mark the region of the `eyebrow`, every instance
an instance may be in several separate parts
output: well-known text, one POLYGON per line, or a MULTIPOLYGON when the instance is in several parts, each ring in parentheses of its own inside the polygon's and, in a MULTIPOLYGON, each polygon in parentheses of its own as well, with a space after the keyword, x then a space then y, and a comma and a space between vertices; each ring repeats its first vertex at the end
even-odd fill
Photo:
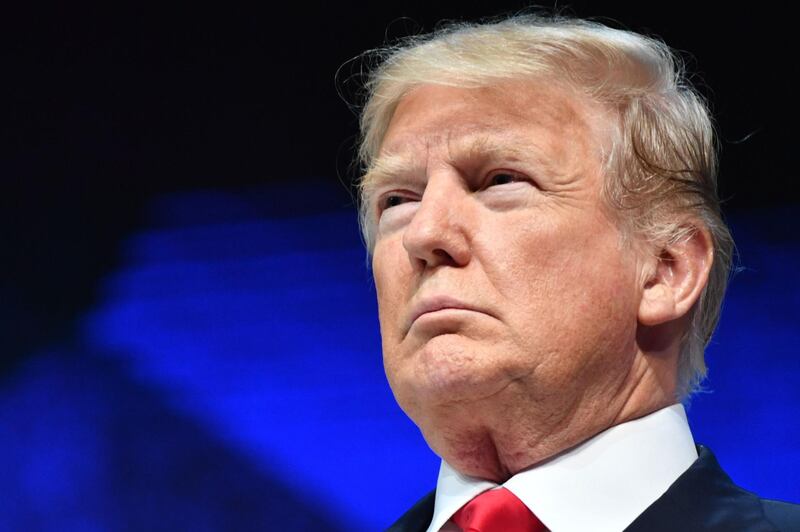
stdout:
MULTIPOLYGON (((456 168, 460 167, 460 161, 472 161, 487 158, 521 160, 526 157, 536 156, 540 151, 540 147, 530 140, 516 136, 500 139, 490 137, 483 133, 467 135, 448 143, 449 154, 447 162, 456 168), (522 143, 526 143, 524 149, 518 146, 522 143)), ((409 154, 388 151, 378 156, 361 180, 361 187, 365 197, 371 193, 383 182, 391 178, 394 182, 410 184, 414 182, 413 176, 415 172, 423 170, 423 165, 409 154)))
POLYGON ((390 178, 411 182, 412 180, 410 176, 415 170, 422 169, 420 164, 411 157, 407 155, 401 154, 386 153, 378 157, 373 163, 361 180, 361 187, 363 192, 368 194, 383 182, 390 178))

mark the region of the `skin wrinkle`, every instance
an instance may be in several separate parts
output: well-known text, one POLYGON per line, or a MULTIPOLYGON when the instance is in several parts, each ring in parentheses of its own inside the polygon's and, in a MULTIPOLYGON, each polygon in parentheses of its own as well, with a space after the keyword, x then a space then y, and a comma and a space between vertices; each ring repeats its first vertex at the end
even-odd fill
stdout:
MULTIPOLYGON (((375 180, 393 175, 393 171, 398 169, 385 164, 384 159, 398 157, 392 150, 387 150, 382 146, 378 156, 360 182, 362 187, 366 192, 365 197, 369 202, 374 194, 373 190, 376 186, 375 180)), ((484 136, 473 141, 472 150, 478 148, 481 142, 490 142, 486 134, 497 136, 504 131, 500 128, 494 128, 490 125, 485 125, 468 127, 457 136, 453 130, 446 131, 445 144, 449 147, 454 136, 465 137, 469 133, 484 136)), ((511 112, 509 116, 519 120, 526 120, 533 126, 547 128, 546 121, 518 112, 511 112)), ((521 142, 523 139, 507 138, 502 142, 493 143, 493 148, 499 151, 508 150, 506 146, 521 142)), ((534 143, 526 148, 535 152, 563 150, 562 147, 550 145, 543 149, 537 145, 535 139, 525 139, 534 143)), ((584 119, 574 112, 567 117, 560 118, 559 122, 577 121, 580 126, 586 126, 584 119)), ((405 145, 418 140, 415 136, 406 140, 401 139, 400 145, 405 145)), ((575 181, 575 176, 564 176, 563 181, 568 184, 575 181)), ((547 109, 550 115, 559 111, 563 112, 565 108, 547 109)), ((417 86, 406 95, 406 99, 422 88, 417 86)), ((557 168, 547 168, 553 177, 557 176, 557 168)), ((599 113, 589 113, 588 119, 596 120, 599 113)), ((477 90, 479 94, 491 88, 482 88, 477 90)), ((431 140, 427 139, 426 151, 429 150, 431 140)), ((598 152, 602 155, 606 150, 601 147, 598 152)), ((572 91, 572 89, 565 86, 559 89, 572 91)), ((480 96, 471 96, 472 100, 476 101, 480 96)), ((539 157, 540 162, 546 162, 546 158, 539 157)), ((573 136, 570 141, 576 140, 573 136)), ((554 118, 550 117, 552 123, 554 118)))
MULTIPOLYGON (((546 427, 545 431, 540 429, 532 438, 526 439, 522 450, 517 452, 517 456, 505 460, 511 464, 508 468, 499 469, 498 473, 501 478, 506 478, 511 476, 516 472, 530 467, 536 463, 529 463, 529 456, 526 450, 544 446, 546 449, 545 453, 548 457, 543 460, 551 459, 553 455, 565 451, 556 447, 551 449, 547 448, 547 441, 552 433, 564 432, 574 425, 578 414, 575 408, 563 408, 564 416, 559 417, 559 412, 553 411, 546 414, 543 419, 542 427, 546 427)), ((503 440, 508 438, 499 437, 494 440, 496 448, 500 449, 503 440)), ((504 454, 512 454, 498 451, 494 455, 498 457, 504 454)), ((614 424, 610 422, 608 426, 600 428, 604 430, 614 424)), ((576 398, 571 404, 581 402, 576 398)), ((529 413, 524 412, 521 418, 529 413)), ((577 423, 581 425, 586 423, 577 423)))
MULTIPOLYGON (((498 158, 515 158, 530 157, 532 153, 541 153, 542 149, 534 145, 528 147, 524 150, 520 150, 514 147, 514 143, 533 140, 510 136, 502 129, 467 127, 462 131, 448 133, 447 140, 449 156, 447 162, 455 166, 457 161, 464 159, 475 159, 477 154, 482 158, 493 153, 497 154, 498 158), (458 141, 449 140, 453 137, 458 137, 458 141), (502 141, 497 140, 503 137, 502 141)), ((417 157, 407 156, 401 151, 390 149, 383 149, 371 168, 362 179, 362 187, 368 191, 380 185, 380 181, 396 177, 412 171, 417 161, 417 157)), ((398 139, 398 144, 403 147, 407 147, 419 141, 415 136, 407 139, 398 139)), ((541 155, 539 164, 546 164, 541 155)))
MULTIPOLYGON (((378 295, 385 369, 398 403, 420 428, 431 448, 463 474, 500 481, 583 441, 619 421, 640 416, 672 401, 660 391, 657 367, 651 369, 638 348, 636 318, 642 293, 642 271, 652 263, 623 242, 620 228, 608 216, 602 200, 602 171, 611 142, 606 114, 600 106, 572 93, 550 87, 512 84, 476 89, 423 86, 403 98, 395 111, 374 168, 386 168, 385 161, 401 161, 400 168, 422 170, 418 175, 371 174, 386 181, 368 185, 381 194, 407 186, 415 197, 386 214, 391 223, 376 222, 373 270, 378 295), (423 297, 451 296, 482 311, 442 311, 427 314, 404 331, 408 309, 423 297), (533 174, 536 185, 518 182, 486 188, 479 179, 497 168, 533 174), (519 160, 512 163, 491 148, 505 145, 519 160)), ((664 357, 667 365, 676 363, 677 355, 664 357)))
POLYGON ((523 374, 515 376, 509 375, 509 381, 502 385, 502 387, 483 396, 477 396, 468 400, 464 399, 456 399, 449 403, 446 399, 436 405, 445 407, 457 405, 468 405, 468 404, 481 402, 492 398, 504 392, 509 387, 522 381, 527 376, 534 372, 536 368, 534 367, 527 371, 523 374))

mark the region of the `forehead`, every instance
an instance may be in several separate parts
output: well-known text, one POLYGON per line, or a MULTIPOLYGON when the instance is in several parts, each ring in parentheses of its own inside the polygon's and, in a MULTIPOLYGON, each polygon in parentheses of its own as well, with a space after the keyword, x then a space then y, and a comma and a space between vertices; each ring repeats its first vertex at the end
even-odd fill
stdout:
POLYGON ((425 166, 426 153, 436 149, 445 150, 452 161, 473 156, 532 157, 559 165, 568 164, 578 154, 584 158, 590 150, 602 158, 610 148, 611 113, 603 106, 566 85, 527 80, 499 82, 490 86, 474 88, 460 88, 437 85, 422 85, 408 92, 398 103, 382 141, 378 154, 363 181, 367 190, 380 178, 411 166, 425 166))
POLYGON ((531 80, 504 80, 484 87, 462 88, 437 85, 425 85, 414 88, 401 99, 394 113, 384 140, 394 131, 402 130, 424 113, 431 127, 441 127, 451 122, 455 112, 464 120, 464 126, 485 129, 497 128, 503 125, 524 124, 534 127, 568 129, 590 127, 591 117, 601 110, 602 106, 566 84, 531 80))

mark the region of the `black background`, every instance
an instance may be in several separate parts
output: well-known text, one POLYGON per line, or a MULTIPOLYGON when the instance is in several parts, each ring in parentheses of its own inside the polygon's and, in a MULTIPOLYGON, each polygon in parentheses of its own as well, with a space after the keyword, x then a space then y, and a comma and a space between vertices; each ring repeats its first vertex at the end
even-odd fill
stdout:
MULTIPOLYGON (((4 12, 0 18, 2 77, 0 147, 2 276, 0 280, 0 330, 5 370, 30 351, 68 333, 76 316, 91 303, 97 278, 114 267, 119 241, 142 222, 142 207, 153 195, 199 187, 237 188, 315 178, 347 182, 357 119, 337 91, 336 74, 342 63, 389 39, 432 29, 438 20, 474 18, 522 9, 524 2, 445 2, 299 3, 253 7, 187 5, 181 8, 122 7, 110 1, 105 8, 80 10, 72 6, 30 8, 25 12, 4 12)), ((673 47, 685 51, 701 92, 710 100, 722 143, 721 190, 727 212, 794 204, 795 108, 796 34, 786 13, 749 3, 746 9, 698 7, 701 3, 678 2, 666 3, 570 2, 557 5, 563 13, 598 18, 614 26, 660 36, 673 47)), ((340 79, 355 71, 346 65, 340 79)), ((297 205, 301 212, 319 205, 297 205)))

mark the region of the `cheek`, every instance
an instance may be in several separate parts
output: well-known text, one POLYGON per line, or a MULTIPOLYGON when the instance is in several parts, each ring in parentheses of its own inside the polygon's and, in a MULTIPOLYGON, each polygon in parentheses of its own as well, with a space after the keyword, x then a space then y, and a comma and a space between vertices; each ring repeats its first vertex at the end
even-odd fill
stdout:
POLYGON ((636 269, 630 255, 619 247, 619 236, 615 228, 606 226, 606 231, 599 231, 601 221, 591 221, 558 225, 543 223, 506 239, 503 245, 502 266, 493 274, 495 286, 509 305, 509 319, 515 321, 523 337, 554 346, 575 345, 584 339, 588 342, 625 342, 631 332, 628 322, 635 323, 636 308, 636 269), (613 331, 621 331, 617 338, 603 338, 604 333, 613 331))
POLYGON ((400 315, 404 307, 405 294, 407 294, 409 261, 398 238, 380 239, 375 247, 372 263, 373 276, 375 283, 381 332, 384 342, 397 336, 397 329, 400 323, 400 315))

